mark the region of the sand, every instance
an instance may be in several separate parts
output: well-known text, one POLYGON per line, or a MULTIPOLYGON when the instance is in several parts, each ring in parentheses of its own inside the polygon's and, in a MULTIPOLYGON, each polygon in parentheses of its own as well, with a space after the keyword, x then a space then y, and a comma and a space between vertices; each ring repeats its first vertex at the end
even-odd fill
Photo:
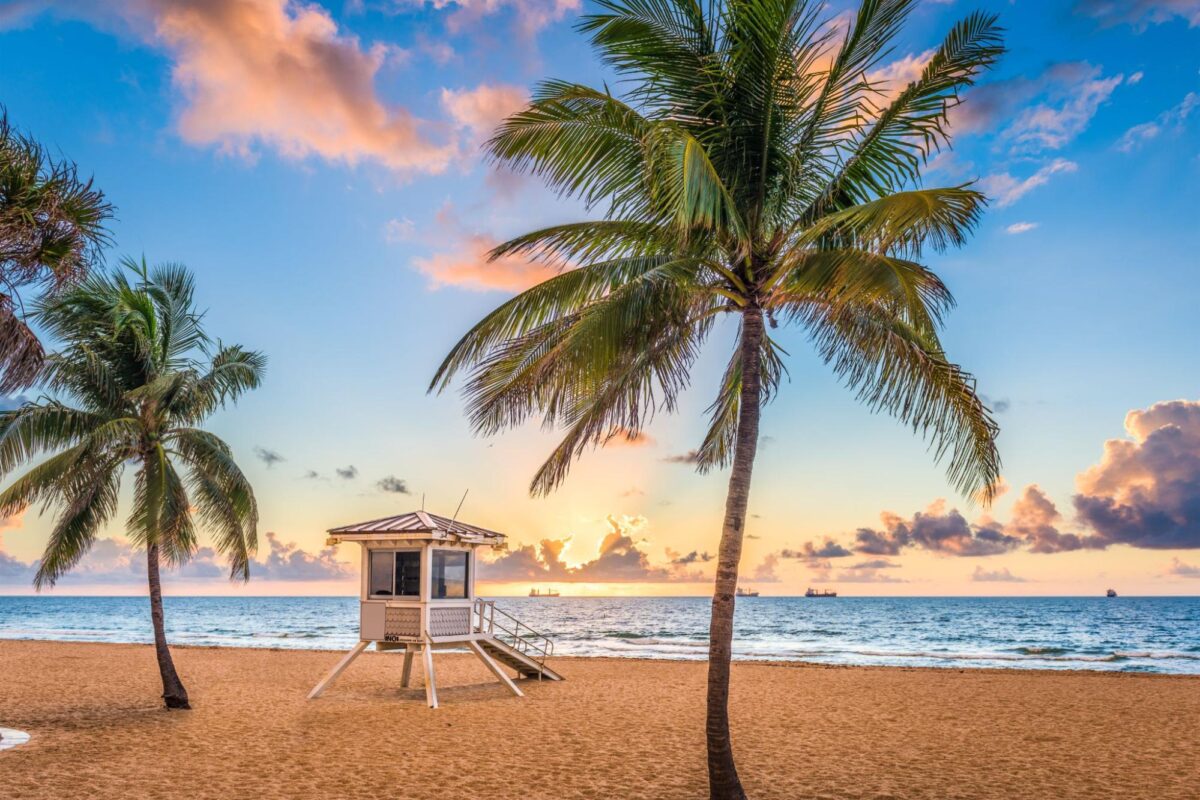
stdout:
MULTIPOLYGON (((706 667, 701 663, 603 659, 555 659, 567 682, 522 682, 526 698, 512 698, 471 655, 447 653, 436 656, 441 709, 426 709, 417 665, 412 689, 399 689, 401 657, 367 653, 320 699, 306 702, 305 694, 338 658, 334 652, 177 647, 174 655, 195 707, 191 712, 165 712, 156 701, 160 688, 153 654, 148 646, 0 641, 0 724, 32 733, 31 743, 0 753, 0 796, 7 798, 160 798, 167 800, 210 798, 694 798, 706 796, 702 701, 706 667)), ((1200 678, 1092 673, 825 667, 736 663, 732 681, 733 740, 745 786, 752 798, 1197 798, 1200 792, 1200 678)))

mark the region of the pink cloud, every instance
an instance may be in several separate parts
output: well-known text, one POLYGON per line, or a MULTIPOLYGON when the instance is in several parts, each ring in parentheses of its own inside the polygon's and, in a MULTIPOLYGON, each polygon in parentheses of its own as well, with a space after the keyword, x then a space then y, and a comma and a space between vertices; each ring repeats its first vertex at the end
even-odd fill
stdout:
POLYGON ((465 90, 442 89, 441 103, 453 120, 460 126, 469 130, 477 141, 487 139, 504 119, 524 107, 528 101, 528 92, 522 87, 499 84, 494 85, 482 84, 473 89, 465 90))
POLYGON ((664 564, 653 564, 637 538, 648 522, 644 517, 610 516, 606 519, 611 529, 599 545, 597 556, 576 567, 568 566, 561 557, 570 539, 543 539, 537 547, 530 545, 522 546, 480 564, 480 579, 490 581, 521 581, 534 580, 560 582, 697 582, 707 580, 703 573, 690 567, 696 564, 711 561, 709 554, 690 553, 685 556, 679 554, 669 555, 671 562, 664 564))
POLYGON ((435 142, 430 127, 402 107, 384 103, 376 93, 374 80, 394 50, 380 43, 365 48, 356 37, 341 32, 329 13, 317 6, 278 0, 137 0, 125 6, 149 18, 154 42, 166 48, 176 60, 171 75, 186 100, 178 120, 179 135, 192 144, 215 145, 226 151, 248 156, 259 143, 292 158, 316 157, 353 164, 363 160, 374 160, 392 169, 439 173, 453 158, 453 144, 435 142))
POLYGON ((882 106, 890 104, 908 84, 920 78, 925 67, 936 52, 933 48, 918 54, 910 54, 889 63, 869 73, 867 77, 884 94, 875 101, 882 106))
MULTIPOLYGON (((184 141, 250 159, 265 148, 292 159, 316 158, 353 165, 368 161, 399 172, 441 173, 461 154, 460 131, 451 122, 421 119, 404 106, 382 99, 375 83, 384 66, 405 65, 414 54, 385 43, 368 44, 341 28, 324 7, 300 0, 120 0, 105 4, 68 0, 53 4, 40 0, 26 0, 15 19, 46 9, 133 37, 169 55, 173 83, 181 96, 175 128, 184 141)), ((428 58, 441 58, 430 54, 426 47, 417 50, 428 58)))
MULTIPOLYGON (((526 38, 530 38, 547 26, 579 11, 581 7, 581 0, 433 0, 429 4, 436 8, 454 8, 447 21, 448 28, 455 33, 479 24, 482 19, 505 10, 511 10, 514 15, 518 33, 526 38)), ((425 0, 401 0, 415 6, 426 5, 425 0)))
POLYGON ((437 214, 438 240, 454 242, 450 247, 427 257, 415 257, 412 262, 416 269, 429 278, 431 288, 453 286, 476 291, 522 291, 559 273, 555 268, 517 256, 505 256, 490 262, 487 254, 501 242, 490 234, 467 230, 457 216, 452 206, 447 205, 437 214))

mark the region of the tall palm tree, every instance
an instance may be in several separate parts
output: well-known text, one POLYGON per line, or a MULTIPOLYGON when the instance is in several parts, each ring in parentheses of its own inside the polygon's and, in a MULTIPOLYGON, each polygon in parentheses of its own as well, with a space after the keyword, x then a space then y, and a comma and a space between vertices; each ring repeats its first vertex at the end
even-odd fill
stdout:
POLYGON ((100 258, 102 248, 109 242, 106 226, 113 209, 90 179, 80 179, 76 166, 65 159, 55 160, 38 142, 14 129, 0 107, 0 393, 10 393, 25 388, 35 380, 44 358, 44 348, 27 321, 20 292, 31 285, 41 292, 51 295, 80 281, 100 258))
POLYGON ((52 395, 0 414, 0 479, 20 466, 48 455, 0 493, 0 517, 17 513, 38 502, 58 516, 33 581, 38 589, 51 586, 79 561, 117 510, 120 485, 127 466, 134 470, 133 506, 125 527, 132 544, 146 549, 151 618, 166 707, 189 709, 188 695, 174 667, 165 636, 159 562, 178 566, 197 550, 197 522, 211 532, 216 549, 229 558, 232 578, 249 579, 249 565, 257 546, 257 508, 253 491, 224 441, 199 427, 211 413, 259 385, 265 370, 265 357, 236 345, 213 344, 202 328, 203 316, 194 308, 194 279, 182 265, 164 265, 149 271, 144 262, 123 261, 134 280, 121 271, 90 277, 80 285, 42 303, 35 319, 63 347, 48 357, 39 382, 52 395))
POLYGON ((706 733, 711 797, 742 798, 728 728, 728 688, 736 584, 762 405, 774 395, 784 374, 784 354, 770 332, 781 323, 802 327, 820 355, 869 408, 892 414, 927 438, 956 488, 989 499, 999 472, 995 424, 968 374, 947 359, 937 333, 953 300, 942 280, 919 262, 923 252, 964 244, 987 200, 968 185, 922 189, 920 172, 931 151, 948 143, 946 111, 1003 50, 995 17, 973 14, 955 25, 916 79, 889 98, 875 76, 914 5, 913 0, 865 0, 845 29, 821 16, 824 3, 801 0, 731 0, 703 5, 695 0, 598 0, 599 10, 579 23, 601 57, 622 78, 622 94, 561 81, 540 83, 527 107, 505 120, 487 146, 492 158, 511 170, 537 176, 560 193, 602 208, 603 218, 537 230, 497 246, 491 257, 525 257, 560 266, 562 272, 499 306, 457 342, 438 370, 429 389, 441 392, 463 370, 470 420, 477 433, 490 434, 540 415, 547 426, 563 428, 564 438, 533 478, 531 494, 547 494, 564 479, 575 457, 616 437, 636 435, 656 410, 674 410, 702 345, 720 317, 737 319, 739 336, 713 403, 709 429, 698 451, 699 469, 732 466, 719 550, 711 615, 706 733))

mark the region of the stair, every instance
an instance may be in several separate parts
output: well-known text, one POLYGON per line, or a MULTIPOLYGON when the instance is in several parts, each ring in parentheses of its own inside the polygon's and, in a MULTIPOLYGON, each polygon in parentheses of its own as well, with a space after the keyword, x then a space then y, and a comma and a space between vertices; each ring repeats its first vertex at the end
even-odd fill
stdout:
POLYGON ((486 651, 491 658, 515 671, 522 677, 554 680, 558 681, 565 680, 562 676, 540 661, 523 652, 504 641, 494 636, 478 639, 478 644, 486 651))

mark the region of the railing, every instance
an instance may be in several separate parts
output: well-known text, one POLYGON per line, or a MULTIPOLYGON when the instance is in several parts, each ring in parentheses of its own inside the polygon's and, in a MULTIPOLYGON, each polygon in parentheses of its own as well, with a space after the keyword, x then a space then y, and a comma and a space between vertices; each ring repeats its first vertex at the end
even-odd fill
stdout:
POLYGON ((496 608, 495 601, 476 599, 473 606, 473 627, 475 632, 488 634, 495 637, 537 663, 540 667, 544 666, 545 659, 553 655, 554 643, 550 638, 534 630, 506 612, 496 608))

